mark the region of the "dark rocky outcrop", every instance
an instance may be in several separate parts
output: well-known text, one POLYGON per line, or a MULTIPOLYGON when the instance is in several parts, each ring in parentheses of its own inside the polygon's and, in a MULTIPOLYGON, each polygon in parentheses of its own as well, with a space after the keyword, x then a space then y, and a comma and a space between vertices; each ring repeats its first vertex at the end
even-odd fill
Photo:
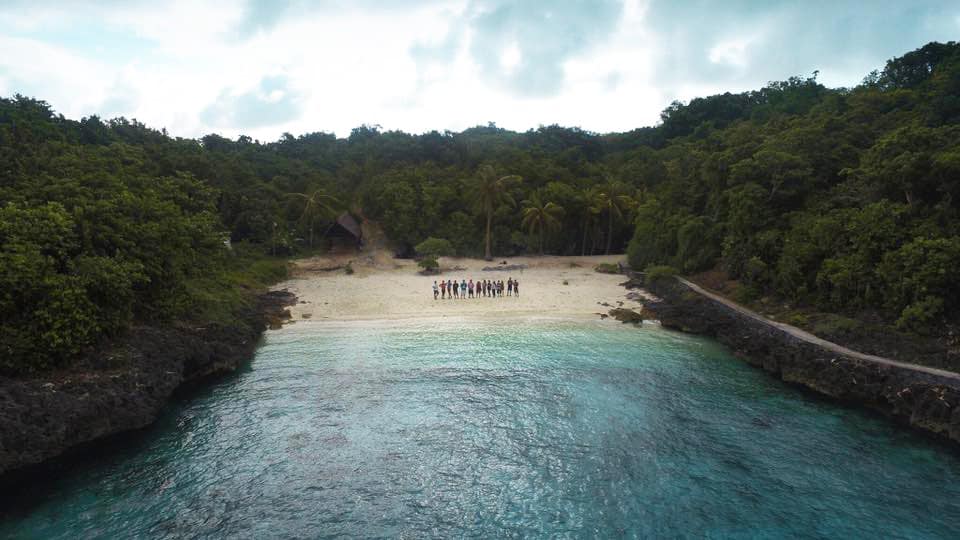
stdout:
POLYGON ((631 309, 618 307, 610 310, 609 315, 615 319, 624 323, 631 323, 637 325, 642 324, 643 320, 641 314, 631 309))
POLYGON ((643 312, 658 319, 664 327, 710 336, 732 349, 738 357, 773 374, 786 382, 798 384, 835 399, 875 410, 897 421, 960 444, 960 377, 926 368, 876 362, 834 350, 830 347, 801 339, 775 325, 765 323, 695 291, 673 279, 662 279, 646 285, 660 299, 646 304, 643 312))
POLYGON ((132 328, 125 336, 66 370, 28 378, 0 378, 0 475, 59 456, 72 449, 115 434, 144 427, 152 423, 176 390, 187 385, 196 384, 210 377, 231 372, 251 357, 261 334, 269 324, 274 324, 283 317, 287 307, 297 301, 293 294, 283 291, 266 293, 231 326, 209 325, 202 327, 177 326, 165 327, 141 326, 132 328))

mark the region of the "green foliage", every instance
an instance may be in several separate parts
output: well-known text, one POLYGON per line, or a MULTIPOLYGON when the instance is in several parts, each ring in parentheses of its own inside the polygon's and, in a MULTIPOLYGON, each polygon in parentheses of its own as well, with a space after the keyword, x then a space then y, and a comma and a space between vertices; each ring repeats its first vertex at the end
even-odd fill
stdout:
MULTIPOLYGON (((11 374, 27 373, 64 365, 102 341, 125 331, 134 321, 155 322, 192 319, 205 310, 217 311, 217 300, 233 295, 239 284, 226 277, 230 254, 223 243, 228 236, 218 216, 216 191, 189 173, 160 169, 144 148, 123 141, 141 127, 120 121, 106 126, 88 118, 77 125, 53 116, 44 103, 19 98, 0 101, 0 152, 10 158, 5 181, 0 186, 0 335, 3 344, 0 372, 11 374), (7 122, 16 121, 19 128, 13 132, 7 122)), ((167 143, 168 139, 162 136, 152 141, 167 143)))
POLYGON ((453 255, 454 249, 451 243, 446 239, 430 237, 418 244, 415 248, 416 252, 421 256, 434 258, 442 256, 448 256, 453 255))
POLYGON ((854 332, 863 325, 856 320, 851 318, 836 314, 825 314, 820 316, 814 321, 812 329, 815 334, 825 336, 832 338, 841 337, 854 332))
POLYGON ((607 241, 605 253, 610 254, 614 237, 613 232, 615 223, 624 221, 627 214, 635 209, 637 203, 628 193, 628 188, 624 183, 617 181, 610 181, 596 189, 593 201, 596 213, 607 215, 608 228, 606 237, 607 241))
POLYGON ((453 248, 454 254, 461 256, 471 255, 479 252, 481 241, 480 237, 476 232, 476 226, 473 219, 466 213, 458 210, 451 213, 437 230, 443 238, 450 238, 453 248))
POLYGON ((439 269, 439 263, 436 257, 432 256, 424 257, 417 262, 418 266, 422 268, 424 272, 428 273, 437 272, 439 269))
POLYGON ((750 286, 760 287, 767 283, 769 278, 769 270, 767 264, 760 258, 755 256, 747 260, 743 267, 742 276, 744 283, 750 286))
POLYGON ((779 296, 793 303, 844 312, 867 310, 888 314, 913 332, 938 321, 960 319, 960 255, 960 44, 934 42, 893 60, 854 89, 827 89, 813 78, 793 77, 754 91, 705 97, 667 107, 658 126, 605 136, 552 125, 517 134, 491 124, 456 132, 409 134, 363 125, 341 140, 329 133, 311 133, 267 143, 208 135, 199 140, 176 139, 130 119, 65 119, 44 102, 19 95, 0 101, 0 370, 13 373, 61 365, 135 323, 209 318, 226 320, 244 306, 244 290, 282 275, 282 263, 263 255, 293 255, 320 243, 337 213, 347 210, 379 224, 398 253, 409 257, 426 241, 447 238, 442 254, 484 255, 532 252, 596 254, 626 249, 632 268, 671 266, 687 274, 720 266, 742 282, 746 297, 779 296))
POLYGON ((628 260, 632 268, 643 268, 659 262, 667 262, 672 259, 676 249, 676 237, 668 228, 663 207, 655 199, 639 206, 637 211, 635 232, 627 248, 628 260))
MULTIPOLYGON (((136 318, 148 320, 190 319, 204 306, 215 304, 208 291, 217 289, 228 258, 209 207, 195 197, 178 199, 177 191, 142 190, 136 181, 125 184, 125 209, 105 204, 110 198, 86 199, 76 196, 63 199, 65 204, 51 202, 38 207, 9 203, 0 210, 0 302, 3 324, 0 328, 5 348, 0 370, 7 373, 21 373, 57 367, 97 343, 100 339, 120 333, 136 318), (90 232, 99 227, 103 232, 90 232)), ((153 184, 181 189, 195 187, 191 180, 184 179, 159 180, 153 184)))
POLYGON ((303 210, 299 219, 300 225, 307 231, 309 238, 309 245, 312 249, 314 245, 314 235, 317 225, 318 219, 323 219, 328 223, 335 219, 339 208, 342 208, 342 203, 335 198, 327 194, 326 190, 322 188, 318 188, 309 193, 290 193, 289 196, 297 198, 301 200, 303 204, 303 210))
POLYGON ((543 242, 545 232, 550 232, 558 230, 561 226, 561 219, 564 213, 564 208, 551 201, 544 202, 540 192, 534 192, 530 199, 523 201, 522 219, 521 225, 533 234, 534 230, 538 232, 538 243, 539 253, 543 255, 543 242))
POLYGON ((665 139, 651 150, 628 151, 609 161, 623 164, 622 170, 645 170, 649 187, 637 209, 634 234, 627 251, 632 267, 669 264, 685 272, 697 272, 719 264, 744 285, 738 295, 747 302, 772 294, 792 303, 854 314, 867 310, 899 320, 900 327, 916 332, 936 321, 960 319, 960 261, 957 240, 960 230, 960 44, 932 44, 894 60, 854 90, 828 90, 812 80, 794 79, 739 96, 727 94, 673 105, 663 114, 665 139))
POLYGON ((664 265, 654 265, 646 267, 645 271, 645 278, 648 283, 671 278, 677 275, 678 273, 676 269, 670 266, 664 265))
POLYGON ((757 287, 752 285, 744 285, 734 290, 731 297, 737 302, 742 304, 749 305, 755 302, 761 298, 762 294, 761 290, 757 287))
POLYGON ((234 246, 233 250, 219 258, 203 273, 194 275, 183 282, 184 300, 178 319, 192 323, 205 325, 210 323, 228 326, 238 324, 238 314, 250 308, 253 297, 247 292, 253 290, 262 290, 272 284, 288 277, 288 266, 286 261, 265 255, 259 246, 243 243, 234 246))
POLYGON ((689 273, 709 268, 714 265, 719 255, 718 244, 716 240, 714 231, 704 217, 691 217, 685 219, 677 230, 677 250, 675 258, 677 265, 685 272, 689 273))
POLYGON ((612 263, 600 263, 594 267, 594 270, 599 273, 612 274, 620 274, 620 269, 619 265, 612 263))
POLYGON ((368 197, 368 208, 372 214, 378 216, 378 221, 382 226, 389 239, 398 246, 398 251, 405 254, 410 247, 418 242, 423 238, 419 212, 420 202, 419 195, 415 187, 404 181, 388 181, 368 197))
POLYGON ((886 305, 895 310, 902 310, 914 305, 923 304, 925 313, 932 313, 932 307, 937 304, 930 299, 940 300, 938 309, 943 309, 944 304, 955 305, 960 299, 960 291, 957 286, 960 275, 960 237, 930 239, 926 238, 916 238, 896 249, 884 253, 883 260, 878 269, 878 280, 883 284, 886 305))
POLYGON ((943 315, 944 309, 944 299, 933 296, 927 296, 922 299, 912 303, 904 308, 896 322, 897 328, 923 335, 932 333, 933 327, 939 318, 943 315))
POLYGON ((492 249, 491 230, 494 213, 504 206, 515 207, 515 200, 510 192, 511 188, 521 183, 522 177, 515 175, 498 176, 492 165, 484 164, 478 170, 473 188, 474 208, 485 217, 486 225, 485 230, 484 251, 486 260, 490 260, 492 256, 492 249))

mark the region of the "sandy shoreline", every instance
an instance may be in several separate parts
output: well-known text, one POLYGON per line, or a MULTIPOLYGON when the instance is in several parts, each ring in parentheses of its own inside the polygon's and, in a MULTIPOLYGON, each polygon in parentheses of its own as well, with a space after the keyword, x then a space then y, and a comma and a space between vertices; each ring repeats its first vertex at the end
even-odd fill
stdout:
POLYGON ((462 258, 444 258, 440 260, 443 273, 439 276, 421 276, 414 261, 395 259, 382 253, 316 257, 296 261, 292 278, 275 286, 274 289, 286 289, 297 295, 299 302, 290 308, 293 321, 393 320, 453 317, 550 317, 597 318, 611 309, 600 303, 639 309, 640 303, 625 298, 626 290, 619 285, 625 280, 625 276, 597 273, 593 267, 600 262, 616 263, 625 260, 623 255, 577 257, 522 257, 499 259, 493 262, 462 258), (520 297, 449 299, 433 300, 432 283, 441 279, 519 279, 521 293, 520 297), (522 271, 482 271, 482 267, 495 266, 504 259, 510 265, 526 265, 522 271), (351 262, 354 273, 349 275, 343 270, 328 270, 351 262))

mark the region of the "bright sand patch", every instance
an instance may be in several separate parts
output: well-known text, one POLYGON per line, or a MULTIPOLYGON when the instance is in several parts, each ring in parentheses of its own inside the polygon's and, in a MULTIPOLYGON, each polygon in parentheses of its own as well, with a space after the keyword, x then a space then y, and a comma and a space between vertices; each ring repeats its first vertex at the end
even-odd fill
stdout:
POLYGON ((301 302, 291 307, 292 320, 337 320, 400 319, 422 317, 498 316, 519 315, 597 318, 599 313, 607 313, 611 308, 598 304, 605 303, 615 307, 622 301, 623 307, 640 308, 640 303, 625 298, 626 289, 618 285, 626 280, 626 276, 597 273, 593 267, 600 262, 614 263, 625 260, 623 256, 557 257, 553 256, 500 258, 492 262, 475 259, 441 258, 442 275, 421 276, 414 261, 361 253, 328 257, 317 257, 297 261, 293 278, 274 287, 294 292, 301 302), (450 299, 433 299, 432 284, 441 277, 445 280, 516 279, 520 281, 520 297, 515 297, 450 299), (496 266, 504 259, 510 265, 527 265, 526 269, 510 271, 481 271, 483 267, 496 266), (351 262, 354 274, 346 274, 344 270, 325 270, 351 262))

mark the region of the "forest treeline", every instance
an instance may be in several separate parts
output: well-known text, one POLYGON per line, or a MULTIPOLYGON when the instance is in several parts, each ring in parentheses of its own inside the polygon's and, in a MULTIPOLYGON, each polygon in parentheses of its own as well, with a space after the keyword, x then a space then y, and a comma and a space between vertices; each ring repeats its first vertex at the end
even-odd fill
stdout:
POLYGON ((0 101, 0 371, 14 373, 58 365, 137 322, 169 322, 211 317, 207 306, 237 295, 248 279, 268 279, 278 271, 263 255, 286 256, 324 244, 330 220, 343 210, 379 223, 399 255, 415 255, 415 246, 430 238, 447 241, 455 254, 503 256, 522 253, 593 254, 628 250, 632 266, 669 265, 684 273, 720 268, 756 295, 772 295, 830 310, 883 309, 904 328, 920 331, 957 314, 960 270, 960 233, 954 198, 960 198, 960 45, 933 43, 889 62, 853 89, 831 89, 810 78, 794 77, 748 93, 715 95, 669 106, 657 126, 608 135, 551 125, 519 134, 490 124, 455 133, 438 131, 415 135, 363 125, 342 139, 323 131, 266 142, 209 135, 198 140, 175 138, 130 119, 66 119, 42 101, 20 95, 0 101), (253 276, 237 273, 254 264, 253 276))
POLYGON ((666 110, 663 128, 678 134, 663 148, 630 150, 617 157, 648 190, 635 214, 636 230, 628 249, 631 265, 668 264, 687 274, 717 266, 746 285, 745 296, 773 295, 796 304, 808 304, 829 312, 877 311, 904 330, 922 333, 940 330, 944 317, 956 319, 960 298, 960 125, 960 45, 934 43, 892 60, 853 89, 827 89, 810 79, 776 84, 758 92, 710 97, 666 110))

